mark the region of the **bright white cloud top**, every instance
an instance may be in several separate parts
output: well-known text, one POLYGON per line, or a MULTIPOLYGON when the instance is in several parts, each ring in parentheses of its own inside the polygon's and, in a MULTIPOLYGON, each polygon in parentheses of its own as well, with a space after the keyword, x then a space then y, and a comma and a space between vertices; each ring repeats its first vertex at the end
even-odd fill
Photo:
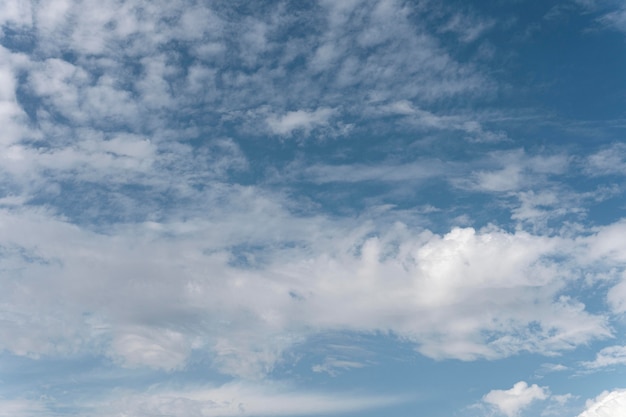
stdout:
POLYGON ((605 391, 596 398, 587 402, 587 407, 585 411, 578 416, 580 417, 609 417, 623 415, 626 411, 626 392, 623 390, 616 390, 614 391, 605 391))
POLYGON ((545 2, 375 1, 172 1, 98 0, 40 2, 11 0, 0 2, 0 416, 256 416, 375 415, 611 417, 623 414, 626 360, 626 203, 624 185, 626 170, 626 30, 624 5, 610 0, 545 2))
POLYGON ((492 390, 482 398, 484 402, 493 406, 500 412, 509 417, 513 417, 519 415, 520 411, 528 406, 533 402, 539 400, 545 400, 549 395, 548 390, 544 387, 540 387, 535 384, 529 386, 525 381, 520 381, 514 385, 510 390, 492 390))

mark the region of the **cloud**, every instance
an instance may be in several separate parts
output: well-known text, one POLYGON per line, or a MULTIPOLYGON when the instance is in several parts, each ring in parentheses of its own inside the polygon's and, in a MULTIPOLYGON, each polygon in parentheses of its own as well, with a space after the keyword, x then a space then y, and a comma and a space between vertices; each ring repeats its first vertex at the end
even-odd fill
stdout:
POLYGON ((610 289, 607 295, 607 300, 609 305, 614 313, 619 314, 626 312, 626 273, 624 273, 622 280, 610 289))
MULTIPOLYGON (((620 241, 624 233, 626 233, 626 220, 621 220, 601 228, 596 229, 594 234, 588 237, 586 243, 586 247, 590 252, 584 256, 605 260, 611 259, 616 262, 622 262, 626 261, 626 250, 620 241)), ((615 293, 614 306, 619 309, 620 308, 620 301, 621 287, 619 283, 615 293)))
POLYGON ((0 417, 21 417, 52 416, 57 414, 50 411, 44 402, 40 401, 21 398, 9 399, 0 398, 0 417))
MULTIPOLYGON (((291 218, 274 206, 251 206, 255 221, 250 223, 248 210, 237 213, 243 201, 227 205, 231 214, 219 213, 220 223, 203 222, 199 219, 167 223, 150 222, 116 227, 115 232, 100 233, 84 230, 44 212, 11 208, 2 210, 2 246, 16 248, 15 252, 7 252, 3 262, 14 270, 22 270, 22 285, 5 286, 4 298, 11 301, 13 314, 4 316, 3 348, 15 353, 32 356, 97 349, 126 367, 145 366, 170 370, 182 368, 193 350, 212 353, 214 366, 222 372, 253 379, 265 376, 295 343, 304 343, 310 335, 343 330, 355 332, 387 332, 413 342, 421 353, 432 358, 493 359, 525 352, 552 354, 612 335, 605 316, 588 313, 582 303, 563 293, 573 278, 567 263, 555 263, 551 259, 577 253, 575 242, 495 229, 458 228, 440 236, 427 231, 414 234, 400 224, 385 233, 363 225, 359 229, 336 223, 332 227, 322 220, 291 218), (253 264, 254 268, 235 262, 235 248, 244 239, 249 243, 237 254, 253 264), (47 292, 31 290, 46 285, 47 292)), ((572 257, 571 269, 579 268, 572 257)))
POLYGON ((18 77, 22 71, 27 59, 24 55, 14 53, 0 46, 0 83, 0 123, 3 127, 0 137, 0 147, 4 148, 14 144, 25 138, 35 135, 33 131, 29 128, 27 115, 20 105, 17 99, 16 91, 19 84, 18 77))
POLYGON ((568 168, 569 162, 566 155, 527 155, 523 150, 498 151, 492 152, 489 156, 489 160, 499 168, 474 172, 470 181, 456 181, 460 187, 470 187, 476 190, 488 192, 510 192, 528 188, 539 182, 545 182, 549 176, 563 174, 568 168))
POLYGON ((318 164, 307 167, 300 171, 303 180, 319 184, 341 182, 352 183, 369 181, 380 182, 418 182, 430 178, 442 176, 447 170, 449 174, 454 167, 454 164, 445 164, 440 161, 434 160, 426 160, 413 163, 399 164, 388 163, 366 165, 362 164, 338 165, 326 165, 318 164))
MULTIPOLYGON (((293 349, 313 347, 317 336, 346 332, 378 335, 386 340, 407 342, 421 354, 433 359, 492 360, 528 352, 552 356, 613 335, 612 320, 625 309, 623 285, 618 282, 606 295, 610 311, 588 308, 579 285, 594 281, 599 269, 624 268, 623 221, 591 229, 580 224, 569 234, 528 227, 552 215, 575 212, 554 182, 570 170, 571 159, 564 153, 541 154, 509 148, 508 135, 478 111, 500 87, 470 56, 459 59, 430 27, 434 24, 466 45, 479 41, 497 24, 472 13, 445 10, 436 19, 418 1, 322 1, 296 7, 294 2, 254 3, 163 1, 60 1, 46 3, 4 2, 0 6, 3 36, 0 51, 0 351, 30 358, 96 358, 117 369, 171 376, 187 372, 201 355, 215 372, 235 378, 221 387, 154 388, 141 392, 123 392, 95 410, 103 414, 164 415, 267 415, 348 412, 396 402, 395 398, 303 392, 287 385, 263 385, 293 349), (471 209, 493 196, 519 200, 510 212, 523 226, 472 226, 471 209), (359 205, 356 198, 344 205, 332 190, 346 185, 381 204, 354 209, 355 216, 340 214, 359 205), (375 184, 388 193, 420 195, 408 205, 398 207, 358 186, 375 184), (278 139, 300 135, 338 136, 332 144, 298 143, 278 139), (439 159, 440 151, 457 138, 463 139, 462 158, 439 159), (431 180, 437 189, 435 202, 421 186, 431 180), (446 226, 425 220, 426 213, 446 217, 446 226), (313 188, 322 189, 330 203, 315 201, 313 188), (407 136, 392 145, 385 139, 398 137, 396 128, 407 136)), ((622 174, 623 148, 618 144, 584 158, 591 175, 622 174)), ((368 360, 332 353, 313 365, 313 371, 334 374, 369 364, 368 360)), ((1 400, 11 415, 45 413, 45 406, 25 400, 1 400)), ((515 389, 487 395, 510 411, 525 404, 507 406, 499 396, 515 389)), ((606 360, 620 356, 606 350, 606 360)))
POLYGON ((507 141, 507 136, 503 131, 494 132, 484 128, 482 124, 472 116, 461 114, 454 115, 445 114, 441 115, 418 107, 408 100, 400 100, 381 104, 374 108, 368 109, 368 114, 374 117, 383 115, 398 116, 403 118, 399 120, 414 129, 433 130, 442 130, 461 131, 466 133, 466 140, 473 143, 493 143, 507 141))
POLYGON ((356 412, 380 407, 405 401, 403 398, 368 395, 334 394, 298 391, 287 385, 275 383, 268 383, 261 385, 254 385, 247 383, 229 383, 218 387, 198 388, 175 390, 160 389, 145 393, 122 393, 89 411, 89 415, 100 416, 121 415, 147 416, 157 416, 166 415, 174 417, 201 416, 205 417, 220 416, 301 416, 356 412))
POLYGON ((116 331, 110 348, 112 356, 120 361, 124 365, 134 367, 148 366, 157 369, 163 369, 169 371, 182 368, 191 351, 192 344, 187 335, 170 329, 157 329, 141 328, 129 329, 123 328, 116 331))
POLYGON ((450 32, 456 34, 459 40, 464 43, 470 43, 480 38, 481 36, 495 25, 495 21, 488 19, 484 19, 464 13, 454 13, 438 30, 443 33, 450 32))
POLYGON ((577 417, 612 417, 625 414, 626 412, 626 390, 614 390, 612 391, 605 391, 592 400, 588 400, 586 404, 586 410, 577 417))
POLYGON ((614 366, 615 365, 626 365, 626 346, 615 345, 617 346, 610 346, 604 348, 598 352, 594 361, 587 362, 583 362, 582 365, 590 369, 595 369, 614 366))
POLYGON ((598 18, 597 20, 599 24, 607 28, 619 31, 626 33, 626 8, 623 7, 605 14, 598 18))
POLYGON ((587 158, 586 170, 589 174, 594 176, 609 175, 626 175, 626 146, 620 143, 616 143, 604 149, 603 148, 587 158))
POLYGON ((550 395, 548 387, 540 387, 535 384, 529 386, 525 381, 519 381, 510 390, 492 390, 483 397, 483 402, 492 406, 500 412, 508 417, 514 417, 518 415, 520 411, 527 407, 535 401, 547 399, 550 395))
POLYGON ((312 371, 318 373, 326 373, 332 376, 336 376, 342 371, 346 371, 346 370, 362 368, 366 366, 366 364, 359 362, 348 360, 344 360, 331 357, 327 357, 322 364, 317 364, 312 367, 312 371))
POLYGON ((573 410, 573 406, 567 404, 572 402, 572 400, 579 398, 573 394, 567 393, 569 394, 556 395, 552 395, 549 397, 550 403, 541 411, 541 416, 557 416, 570 415, 574 414, 569 414, 569 410, 573 410))
POLYGON ((301 110, 288 112, 284 115, 279 117, 273 116, 268 117, 267 124, 272 132, 279 135, 290 135, 297 130, 303 130, 307 136, 311 129, 318 126, 326 126, 334 111, 328 108, 322 108, 312 111, 307 111, 301 110))
POLYGON ((547 364, 542 364, 541 369, 542 370, 546 372, 560 372, 565 371, 569 369, 567 366, 561 364, 545 363, 547 364))

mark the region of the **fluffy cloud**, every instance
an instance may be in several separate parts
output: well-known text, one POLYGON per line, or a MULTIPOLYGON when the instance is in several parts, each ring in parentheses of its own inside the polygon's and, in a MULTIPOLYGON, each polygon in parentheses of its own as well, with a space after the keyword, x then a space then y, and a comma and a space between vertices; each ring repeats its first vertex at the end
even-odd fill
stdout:
POLYGON ((43 212, 3 210, 1 246, 16 249, 3 258, 4 267, 20 272, 21 281, 8 281, 2 298, 13 307, 11 315, 4 314, 3 348, 15 353, 33 356, 98 347, 125 367, 147 366, 172 370, 183 367, 192 350, 208 350, 215 356, 215 366, 223 372, 253 378, 266 374, 289 348, 314 333, 341 330, 361 332, 384 331, 413 341, 421 353, 434 358, 457 358, 465 360, 504 357, 524 351, 552 354, 611 334, 604 316, 588 313, 582 303, 563 294, 572 279, 566 263, 554 264, 550 258, 576 252, 572 241, 497 230, 455 229, 442 236, 425 231, 415 234, 399 225, 376 238, 367 237, 372 229, 347 229, 337 223, 335 231, 317 220, 281 218, 281 222, 272 226, 275 209, 257 212, 255 219, 285 237, 293 230, 310 230, 291 250, 268 242, 265 232, 240 220, 234 211, 219 227, 198 221, 175 224, 149 222, 133 227, 118 227, 113 235, 85 231, 43 212), (31 326, 41 323, 41 317, 55 317, 60 320, 45 324, 45 331, 30 332, 31 326), (235 251, 230 244, 240 244, 238 236, 246 236, 250 245, 235 251), (233 242, 222 240, 221 226, 230 230, 233 242), (263 253, 255 253, 254 245, 262 245, 263 253))
POLYGON ((492 390, 483 397, 483 401, 487 404, 494 406, 499 412, 509 417, 519 416, 519 412, 535 401, 540 400, 545 400, 550 396, 548 388, 539 386, 535 384, 529 386, 525 381, 520 381, 514 385, 510 390, 492 390))
MULTIPOLYGON (((37 30, 41 39, 29 60, 13 56, 0 72, 6 81, 0 97, 18 117, 17 89, 29 98, 40 141, 20 142, 23 132, 12 133, 2 167, 14 201, 47 200, 46 208, 12 206, 2 211, 4 264, 25 280, 11 278, 3 299, 12 306, 4 315, 4 348, 16 354, 33 356, 93 348, 127 367, 148 366, 169 370, 181 369, 194 349, 211 351, 221 371, 251 377, 266 374, 287 348, 315 332, 346 330, 361 332, 383 331, 413 341, 421 353, 434 358, 499 358, 526 351, 552 354, 611 334, 605 315, 589 313, 568 291, 577 265, 571 256, 578 244, 575 240, 490 229, 457 228, 437 235, 425 230, 338 220, 323 215, 301 216, 292 214, 293 202, 259 185, 244 186, 228 182, 229 175, 249 165, 236 141, 178 124, 196 111, 193 105, 211 103, 213 121, 226 122, 259 117, 279 136, 326 126, 339 112, 335 94, 319 95, 309 88, 312 75, 323 69, 338 92, 360 82, 370 98, 356 97, 355 102, 414 116, 428 124, 470 131, 463 120, 441 118, 415 104, 471 92, 485 81, 470 68, 453 62, 427 35, 417 36, 402 6, 391 1, 374 6, 322 4, 318 11, 329 28, 321 38, 305 39, 325 59, 323 67, 295 67, 283 100, 266 87, 286 74, 272 72, 260 57, 274 47, 260 16, 252 17, 259 44, 235 37, 235 55, 223 57, 229 24, 208 8, 189 16, 176 1, 161 9, 151 6, 118 14, 105 11, 72 27, 69 18, 89 10, 68 2, 38 9, 37 30), (166 48, 169 42, 208 38, 215 47, 189 50, 195 61, 184 70, 180 55, 166 48), (334 62, 332 52, 322 50, 327 43, 340 50, 341 62, 334 62), (417 56, 405 56, 397 44, 404 41, 417 56), (186 142, 204 135, 209 139, 193 146, 186 142), (202 30, 194 15, 212 22, 202 30), (563 265, 551 260, 557 255, 569 260, 563 265), (56 52, 67 49, 74 55, 63 57, 56 52), (255 73, 240 70, 260 65, 255 73), (219 59, 235 60, 226 67, 219 59), (399 17, 391 28, 389 16, 399 17)), ((521 151, 493 153, 494 171, 476 171, 466 188, 503 192, 519 190, 565 170, 567 158, 560 156, 527 156, 521 151)), ((370 166, 313 166, 303 172, 316 182, 383 180, 398 181, 444 175, 451 165, 429 161, 417 164, 370 166)), ((617 252, 600 249, 611 240, 608 228, 588 247, 613 259, 617 252)), ((367 109, 350 104, 340 110, 365 115, 367 109)), ((278 61, 297 58, 281 48, 275 51, 278 61)), ((277 22, 295 24, 275 9, 277 22)))
POLYGON ((626 390, 615 390, 613 391, 605 391, 592 400, 588 400, 586 406, 586 410, 577 417, 613 417, 626 414, 626 390))

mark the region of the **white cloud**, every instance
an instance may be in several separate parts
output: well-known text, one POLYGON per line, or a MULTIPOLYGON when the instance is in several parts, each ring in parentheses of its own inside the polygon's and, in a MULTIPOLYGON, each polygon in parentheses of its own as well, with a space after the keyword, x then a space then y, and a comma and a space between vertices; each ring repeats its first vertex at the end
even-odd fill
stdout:
POLYGON ((40 401, 22 398, 14 399, 8 399, 0 398, 0 417, 35 417, 39 416, 46 417, 54 415, 45 404, 40 401))
POLYGON ((218 387, 200 388, 195 387, 187 390, 160 390, 143 394, 127 393, 111 398, 109 402, 97 406, 88 414, 97 416, 128 415, 149 417, 166 415, 175 417, 252 416, 300 416, 355 412, 401 402, 405 399, 394 397, 387 397, 371 395, 361 396, 298 391, 286 385, 266 383, 262 385, 254 385, 247 383, 230 383, 218 387))
POLYGON ((322 364, 318 364, 313 366, 311 371, 318 373, 326 373, 332 376, 336 376, 342 371, 346 371, 346 370, 362 368, 366 366, 364 363, 350 360, 344 360, 332 357, 327 357, 322 364))
POLYGON ((572 405, 567 405, 573 400, 579 398, 569 393, 568 394, 556 395, 551 395, 549 399, 550 403, 541 411, 541 416, 553 416, 560 417, 566 415, 573 415, 568 411, 573 409, 572 405))
MULTIPOLYGON (((588 237, 545 236, 495 228, 457 228, 439 233, 398 223, 395 213, 375 219, 296 213, 300 203, 262 183, 243 185, 228 181, 230 173, 246 171, 249 163, 236 141, 223 137, 234 130, 283 136, 342 129, 340 117, 366 128, 380 118, 398 115, 425 129, 455 129, 477 141, 503 139, 472 116, 433 112, 429 106, 456 97, 485 96, 496 87, 471 63, 458 63, 421 25, 420 10, 401 2, 321 2, 312 12, 321 29, 304 30, 312 23, 278 7, 254 11, 238 21, 222 3, 220 11, 179 1, 86 1, 43 2, 35 7, 2 2, 0 18, 25 27, 33 23, 34 50, 28 57, 0 48, 0 173, 7 190, 0 200, 0 284, 0 350, 31 357, 85 353, 104 356, 127 368, 147 367, 169 371, 184 369, 194 351, 206 352, 217 370, 252 380, 265 377, 289 349, 314 334, 337 331, 380 332, 413 342, 418 351, 432 358, 493 359, 528 352, 552 355, 612 334, 606 312, 590 313, 575 296, 581 270, 598 261, 610 266, 626 259, 620 223, 601 228, 588 237), (304 34, 279 44, 272 39, 298 25, 304 34)), ((569 160, 564 155, 534 156, 518 151, 494 153, 477 168, 427 159, 404 163, 309 165, 297 173, 313 183, 379 181, 411 183, 430 178, 454 178, 463 189, 504 193, 527 192, 516 215, 521 219, 538 218, 537 207, 562 202, 558 193, 526 191, 567 171, 569 160)), ((239 412, 274 415, 356 410, 373 404, 361 398, 348 399, 295 393, 292 397, 238 385, 195 393, 171 392, 164 397, 130 394, 116 412, 222 415, 239 412)), ((488 26, 470 27, 456 16, 447 28, 468 42, 478 39, 488 26)), ((328 372, 359 367, 363 362, 331 356, 314 370, 328 372)), ((619 284, 607 294, 613 313, 623 312, 624 289, 619 284)), ((588 161, 600 167, 612 162, 610 154, 597 154, 588 161)))
POLYGON ((586 410, 577 417, 614 417, 624 415, 626 415, 626 390, 615 390, 613 391, 605 391, 592 400, 588 400, 586 404, 586 410))
POLYGON ((604 348, 598 352, 594 361, 586 362, 581 363, 586 367, 592 369, 602 368, 617 365, 626 365, 626 346, 615 345, 617 346, 610 346, 604 348))
POLYGON ((329 118, 333 115, 334 110, 327 108, 322 108, 312 111, 299 110, 288 112, 280 117, 272 116, 268 117, 267 124, 272 132, 279 135, 290 135, 297 130, 303 130, 307 134, 314 128, 320 126, 327 126, 329 118))
POLYGON ((536 400, 546 400, 550 394, 548 387, 540 387, 535 384, 529 386, 525 381, 520 381, 514 385, 510 390, 492 390, 482 398, 484 402, 494 407, 501 413, 509 417, 514 417, 518 415, 520 411, 527 407, 536 400))
POLYGON ((607 300, 609 305, 614 313, 619 314, 626 312, 626 273, 624 273, 621 281, 610 289, 607 295, 607 300))
MULTIPOLYGON (((586 244, 588 252, 584 256, 591 258, 595 258, 605 260, 611 259, 615 262, 622 262, 626 261, 626 248, 623 244, 623 237, 626 232, 626 221, 622 220, 598 229, 595 234, 588 238, 586 244)), ((621 294, 621 289, 616 290, 615 307, 619 308, 619 294, 621 294)))
POLYGON ((469 187, 476 190, 491 192, 511 192, 526 189, 539 183, 544 183, 552 175, 563 174, 568 168, 570 159, 565 155, 528 155, 521 149, 516 150, 492 152, 489 156, 489 161, 499 167, 495 169, 475 171, 470 180, 460 180, 456 183, 462 187, 469 187))
POLYGON ((569 369, 568 367, 562 364, 561 364, 545 363, 547 364, 542 364, 541 369, 547 372, 560 372, 565 371, 569 369))
POLYGON ((586 171, 591 175, 626 175, 626 146, 620 143, 616 143, 589 156, 586 162, 586 171))
POLYGON ((605 14, 596 20, 601 24, 601 25, 611 29, 620 31, 626 33, 626 7, 622 6, 622 7, 610 12, 605 14))
POLYGON ((184 367, 186 360, 191 352, 192 342, 188 335, 169 329, 153 329, 136 327, 131 329, 123 328, 116 331, 110 348, 112 356, 124 365, 132 367, 147 366, 157 369, 162 369, 170 371, 184 367))
POLYGON ((12 145, 29 136, 34 136, 33 132, 28 126, 26 114, 18 102, 16 92, 18 85, 17 75, 24 69, 28 61, 24 55, 13 53, 0 45, 0 124, 2 127, 0 134, 0 145, 2 148, 12 145))
POLYGON ((2 26, 7 25, 14 25, 18 27, 29 26, 32 24, 32 3, 28 2, 21 2, 3 1, 0 5, 0 30, 2 30, 2 26))
POLYGON ((460 41, 466 43, 470 43, 480 38, 481 36, 496 24, 493 20, 479 18, 466 12, 464 13, 454 13, 438 30, 443 33, 448 32, 455 33, 460 41))
POLYGON ((145 366, 169 369, 182 368, 193 349, 212 352, 215 367, 226 373, 253 378, 263 377, 292 345, 306 341, 313 328, 318 332, 345 330, 360 332, 384 331, 414 342, 421 353, 434 358, 457 358, 465 360, 505 357, 524 351, 552 354, 610 335, 605 316, 589 314, 580 302, 561 294, 572 278, 566 262, 552 263, 552 255, 566 255, 574 243, 561 238, 546 238, 519 232, 513 234, 498 230, 455 229, 442 236, 425 231, 413 234, 399 225, 375 238, 365 238, 373 232, 371 226, 352 227, 319 219, 291 218, 278 207, 257 201, 248 209, 233 199, 215 224, 198 219, 181 222, 121 225, 105 234, 89 232, 43 212, 11 208, 1 211, 1 246, 21 248, 3 258, 5 266, 22 271, 21 285, 5 286, 3 298, 13 306, 14 315, 5 317, 3 348, 17 354, 37 355, 98 347, 127 367, 145 366), (244 241, 251 247, 264 247, 257 261, 254 250, 245 255, 256 266, 252 269, 233 266, 232 246, 244 241), (45 332, 30 326, 41 322, 41 317, 56 317, 59 321, 44 322, 45 332), (299 243, 288 250, 280 242, 291 241, 299 235, 299 243))

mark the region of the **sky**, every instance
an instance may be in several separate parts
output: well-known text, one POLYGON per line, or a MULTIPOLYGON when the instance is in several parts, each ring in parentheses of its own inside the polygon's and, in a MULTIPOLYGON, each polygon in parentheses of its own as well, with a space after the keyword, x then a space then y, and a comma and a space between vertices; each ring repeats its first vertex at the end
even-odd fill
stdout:
POLYGON ((379 0, 260 1, 129 0, 0 0, 0 417, 197 417, 238 416, 612 417, 626 414, 626 5, 620 0, 379 0))

